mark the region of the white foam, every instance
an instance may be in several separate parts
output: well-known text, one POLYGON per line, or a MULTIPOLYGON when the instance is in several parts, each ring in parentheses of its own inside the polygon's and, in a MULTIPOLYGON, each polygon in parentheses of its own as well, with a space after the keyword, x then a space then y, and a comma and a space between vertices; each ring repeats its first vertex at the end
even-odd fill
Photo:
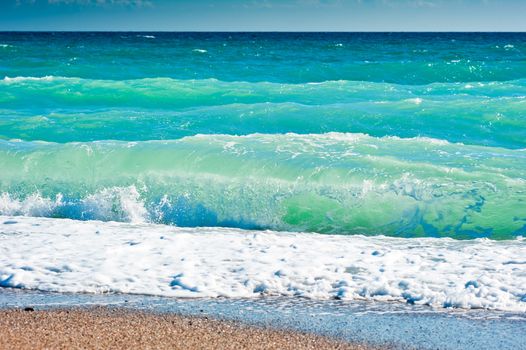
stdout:
POLYGON ((201 53, 205 53, 208 51, 204 49, 195 49, 191 51, 201 53))
POLYGON ((407 101, 414 104, 418 105, 422 104, 423 100, 422 98, 411 98, 413 99, 408 99, 407 101))
POLYGON ((55 208, 60 205, 62 197, 58 195, 55 200, 41 196, 40 192, 36 192, 23 199, 12 198, 9 193, 0 193, 0 215, 13 215, 36 216, 47 216, 51 215, 55 208))
POLYGON ((56 219, 2 216, 0 220, 0 286, 64 292, 119 292, 181 297, 256 297, 262 294, 296 296, 320 299, 333 298, 411 302, 439 307, 482 308, 525 312, 526 308, 526 277, 524 273, 526 241, 521 239, 499 242, 485 239, 470 241, 457 241, 450 239, 405 239, 384 237, 338 236, 294 233, 262 232, 215 228, 200 228, 188 229, 158 225, 90 221, 86 222, 56 219))
POLYGON ((33 77, 17 76, 19 77, 9 77, 5 76, 3 80, 3 81, 8 82, 14 82, 33 81, 51 81, 56 78, 53 76, 33 77))
POLYGON ((134 185, 127 187, 114 187, 102 190, 93 195, 87 196, 82 202, 82 207, 89 212, 96 218, 104 220, 116 220, 125 222, 138 223, 146 222, 148 213, 138 191, 134 185))
POLYGON ((72 203, 64 200, 62 194, 59 193, 55 198, 50 198, 43 196, 38 191, 21 199, 11 196, 8 192, 0 193, 0 215, 15 215, 41 217, 51 217, 62 209, 69 207, 78 207, 84 216, 95 219, 108 221, 113 220, 125 222, 138 223, 146 222, 148 219, 148 212, 138 190, 135 186, 127 186, 123 187, 115 187, 105 188, 93 194, 88 195, 77 202, 72 203))

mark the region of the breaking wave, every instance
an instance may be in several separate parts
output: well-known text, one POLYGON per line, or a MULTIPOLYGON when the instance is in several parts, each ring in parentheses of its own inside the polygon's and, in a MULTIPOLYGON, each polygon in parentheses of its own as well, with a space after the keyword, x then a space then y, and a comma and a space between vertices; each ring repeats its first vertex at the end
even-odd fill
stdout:
POLYGON ((173 224, 180 226, 220 226, 346 234, 388 235, 407 237, 424 236, 466 238, 489 237, 497 239, 513 238, 526 232, 523 204, 526 199, 524 172, 526 161, 526 151, 468 145, 427 138, 372 137, 364 134, 327 133, 306 135, 290 134, 254 134, 246 136, 214 135, 198 135, 177 140, 132 142, 104 141, 86 143, 0 142, 0 167, 4 170, 0 176, 2 199, 0 215, 34 215, 80 219, 92 219, 173 224))

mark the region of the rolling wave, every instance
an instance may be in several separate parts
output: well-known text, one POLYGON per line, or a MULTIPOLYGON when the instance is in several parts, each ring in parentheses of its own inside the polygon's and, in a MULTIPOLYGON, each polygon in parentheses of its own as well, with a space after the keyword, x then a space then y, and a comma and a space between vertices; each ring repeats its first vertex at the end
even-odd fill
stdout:
POLYGON ((411 138, 385 137, 379 138, 361 134, 329 133, 304 135, 292 134, 254 134, 246 136, 216 135, 198 135, 177 140, 131 142, 103 141, 86 143, 0 142, 0 168, 4 169, 0 177, 0 215, 25 215, 175 224, 181 226, 220 226, 346 234, 383 234, 402 237, 443 236, 458 238, 489 237, 502 240, 526 233, 526 220, 524 216, 526 151, 468 145, 421 137, 411 138))
POLYGON ((523 111, 526 107, 526 80, 504 82, 476 83, 440 83, 418 86, 352 81, 330 81, 313 84, 293 84, 226 82, 212 79, 204 80, 179 80, 162 78, 116 81, 45 76, 6 78, 0 82, 2 108, 0 112, 0 138, 62 142, 103 140, 112 139, 134 141, 161 139, 176 139, 197 134, 223 134, 244 135, 256 133, 297 133, 301 134, 335 132, 364 133, 379 137, 390 135, 404 137, 424 136, 469 144, 520 149, 526 147, 526 140, 522 131, 526 124, 523 111))
POLYGON ((526 80, 495 81, 485 82, 435 83, 424 85, 405 85, 365 81, 341 80, 292 84, 285 83, 236 81, 223 81, 215 79, 183 80, 163 77, 128 80, 102 80, 52 76, 36 77, 6 77, 0 81, 0 87, 5 93, 1 102, 9 106, 29 100, 35 105, 45 107, 68 106, 79 107, 84 105, 113 107, 124 106, 134 106, 160 108, 207 106, 236 103, 293 102, 310 105, 364 101, 396 101, 426 97, 433 99, 448 101, 457 98, 475 97, 484 98, 516 97, 524 99, 526 95, 526 80))

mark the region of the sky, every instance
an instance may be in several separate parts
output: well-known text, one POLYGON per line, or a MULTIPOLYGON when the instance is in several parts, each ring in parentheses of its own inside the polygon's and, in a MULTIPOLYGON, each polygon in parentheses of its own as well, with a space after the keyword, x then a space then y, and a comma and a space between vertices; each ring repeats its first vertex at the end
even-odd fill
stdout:
POLYGON ((526 0, 259 0, 215 0, 9 0, 0 0, 0 31, 21 30, 51 30, 140 31, 526 31, 526 0))

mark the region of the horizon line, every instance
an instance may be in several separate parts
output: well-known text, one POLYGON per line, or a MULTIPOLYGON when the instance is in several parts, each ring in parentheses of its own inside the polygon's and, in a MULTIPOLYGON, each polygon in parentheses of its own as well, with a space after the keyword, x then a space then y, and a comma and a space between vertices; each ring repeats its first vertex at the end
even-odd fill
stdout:
POLYGON ((467 30, 438 30, 434 31, 426 30, 422 31, 414 30, 395 30, 391 31, 387 30, 361 30, 351 31, 329 30, 324 31, 312 30, 52 30, 46 29, 24 30, 9 30, 0 29, 0 33, 339 33, 343 34, 350 33, 383 33, 387 34, 392 33, 489 33, 498 33, 521 34, 526 33, 526 30, 516 31, 509 31, 499 30, 495 31, 485 30, 477 30, 473 31, 467 30))

